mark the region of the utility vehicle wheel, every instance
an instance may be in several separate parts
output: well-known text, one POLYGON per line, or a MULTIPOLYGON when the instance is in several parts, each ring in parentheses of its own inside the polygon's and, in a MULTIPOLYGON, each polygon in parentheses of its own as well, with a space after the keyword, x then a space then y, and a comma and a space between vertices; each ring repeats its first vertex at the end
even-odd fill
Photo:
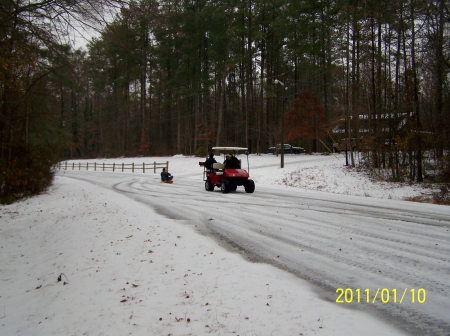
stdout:
POLYGON ((255 189, 255 184, 253 180, 249 179, 245 185, 245 189, 246 193, 253 193, 255 189))
POLYGON ((221 191, 224 193, 229 193, 230 191, 230 182, 227 180, 223 180, 221 186, 221 191))
POLYGON ((211 183, 210 180, 206 180, 205 183, 205 190, 208 191, 213 191, 214 189, 214 184, 211 183))
POLYGON ((236 191, 237 189, 237 185, 231 185, 230 188, 231 191, 236 191))

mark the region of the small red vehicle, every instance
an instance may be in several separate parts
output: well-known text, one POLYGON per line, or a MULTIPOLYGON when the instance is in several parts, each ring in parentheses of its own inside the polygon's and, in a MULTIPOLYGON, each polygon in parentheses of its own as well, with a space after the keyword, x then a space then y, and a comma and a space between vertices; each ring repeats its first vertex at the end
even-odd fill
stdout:
MULTIPOLYGON (((238 186, 244 186, 245 191, 248 193, 253 193, 255 189, 255 184, 253 180, 249 178, 249 172, 246 170, 241 168, 241 163, 239 159, 239 163, 237 168, 229 168, 221 163, 214 163, 211 168, 205 167, 204 162, 200 162, 199 165, 204 167, 203 179, 205 182, 205 189, 208 191, 213 191, 215 187, 220 187, 223 193, 228 193, 231 191, 236 191, 238 186)), ((248 149, 240 147, 213 147, 212 151, 223 153, 225 157, 228 153, 235 154, 244 151, 247 156, 247 164, 248 162, 248 149)))

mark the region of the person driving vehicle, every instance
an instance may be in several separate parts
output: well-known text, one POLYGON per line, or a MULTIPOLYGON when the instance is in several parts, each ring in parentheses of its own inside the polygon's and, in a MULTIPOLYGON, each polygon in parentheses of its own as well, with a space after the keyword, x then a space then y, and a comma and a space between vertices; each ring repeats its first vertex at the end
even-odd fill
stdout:
POLYGON ((240 168, 240 162, 235 156, 230 153, 228 153, 224 162, 225 168, 231 168, 235 169, 240 168))

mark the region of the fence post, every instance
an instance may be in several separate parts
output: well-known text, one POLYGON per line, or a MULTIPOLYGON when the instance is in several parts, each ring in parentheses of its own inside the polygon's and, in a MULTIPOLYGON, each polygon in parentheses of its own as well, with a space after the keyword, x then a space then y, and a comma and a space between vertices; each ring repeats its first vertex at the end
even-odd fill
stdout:
POLYGON ((79 167, 79 170, 81 170, 81 162, 79 162, 79 166, 78 164, 79 167))
POLYGON ((88 170, 88 167, 89 163, 87 161, 86 166, 86 170, 88 170))
POLYGON ((94 171, 96 171, 96 161, 94 164, 94 171))
POLYGON ((115 170, 115 163, 113 163, 113 173, 115 170))
POLYGON ((134 161, 132 164, 132 173, 134 173, 134 161))
POLYGON ((143 164, 143 173, 145 173, 145 161, 143 164))
POLYGON ((169 167, 168 169, 169 163, 169 161, 166 161, 166 171, 169 172, 169 167))
POLYGON ((124 163, 122 163, 122 172, 124 172, 124 163))
POLYGON ((156 175, 156 163, 154 160, 154 172, 156 175))
POLYGON ((72 170, 74 170, 75 165, 74 161, 72 165, 72 170))

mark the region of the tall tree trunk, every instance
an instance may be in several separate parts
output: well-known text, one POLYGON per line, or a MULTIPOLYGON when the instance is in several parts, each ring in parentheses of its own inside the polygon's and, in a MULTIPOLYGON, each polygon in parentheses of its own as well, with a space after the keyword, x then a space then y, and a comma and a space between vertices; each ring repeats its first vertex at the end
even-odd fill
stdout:
POLYGON ((218 114, 217 133, 216 134, 216 146, 222 146, 222 142, 221 144, 222 139, 223 119, 224 102, 225 98, 226 86, 227 66, 228 56, 228 52, 226 52, 226 56, 224 62, 223 69, 220 75, 221 76, 220 87, 219 101, 218 114))
MULTIPOLYGON (((347 15, 346 30, 347 30, 346 35, 346 46, 347 44, 346 53, 346 88, 345 99, 346 131, 346 135, 349 142, 351 138, 351 133, 350 110, 350 49, 349 51, 350 45, 350 20, 349 15, 347 15)), ((348 144, 346 147, 346 165, 349 166, 348 157, 348 144)), ((353 161, 353 155, 351 150, 351 165, 353 166, 354 162, 353 161)))
POLYGON ((372 122, 372 131, 374 135, 374 142, 372 151, 373 155, 373 163, 375 168, 379 168, 378 156, 379 144, 379 120, 377 115, 378 107, 376 85, 375 79, 376 79, 375 69, 376 65, 375 31, 375 24, 373 14, 371 17, 371 80, 371 91, 372 103, 371 114, 370 118, 372 122))
MULTIPOLYGON (((147 120, 146 116, 147 94, 147 52, 148 40, 147 31, 145 31, 143 37, 145 41, 142 49, 141 72, 141 95, 140 93, 141 99, 140 103, 141 113, 141 141, 147 141, 147 120)), ((142 149, 146 148, 146 143, 141 143, 140 145, 142 149)), ((144 153, 147 155, 149 153, 144 153)))
POLYGON ((420 112, 419 102, 418 81, 417 77, 416 58, 416 50, 415 46, 416 40, 415 17, 415 0, 411 0, 410 4, 411 8, 411 40, 411 62, 413 78, 414 110, 416 117, 416 137, 417 141, 416 152, 417 176, 417 182, 423 182, 422 161, 422 132, 420 112))
POLYGON ((437 156, 442 157, 444 153, 444 143, 446 136, 446 132, 450 131, 447 126, 448 118, 446 123, 443 108, 443 97, 444 75, 444 60, 443 53, 444 37, 445 23, 444 19, 445 1, 441 0, 440 2, 438 15, 439 19, 437 35, 435 41, 435 58, 436 56, 435 65, 436 91, 435 107, 436 109, 437 125, 436 129, 438 134, 437 137, 437 156))

